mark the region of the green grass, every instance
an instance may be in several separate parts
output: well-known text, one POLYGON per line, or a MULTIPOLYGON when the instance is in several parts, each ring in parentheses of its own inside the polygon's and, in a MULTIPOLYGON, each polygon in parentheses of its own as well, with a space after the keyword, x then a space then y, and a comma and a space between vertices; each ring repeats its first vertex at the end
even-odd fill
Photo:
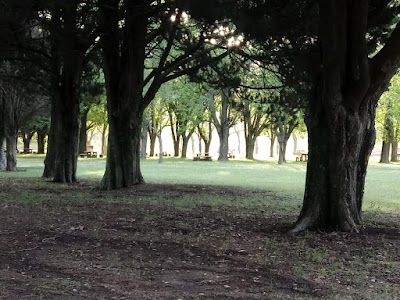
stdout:
MULTIPOLYGON (((291 204, 300 205, 304 189, 306 167, 305 163, 291 162, 281 166, 272 161, 241 161, 237 160, 226 162, 213 161, 209 162, 185 160, 172 158, 168 158, 160 165, 157 159, 148 159, 141 162, 142 172, 147 183, 152 183, 218 185, 236 186, 266 190, 278 194, 280 198, 290 200, 291 204)), ((384 164, 370 163, 366 180, 364 210, 383 212, 400 211, 400 202, 398 198, 400 187, 398 183, 400 172, 400 164, 384 164)), ((20 155, 18 159, 18 172, 0 172, 0 178, 5 177, 40 177, 42 173, 44 156, 40 155, 20 155)), ((105 164, 105 159, 80 159, 78 165, 78 179, 100 181, 104 172, 105 164)))

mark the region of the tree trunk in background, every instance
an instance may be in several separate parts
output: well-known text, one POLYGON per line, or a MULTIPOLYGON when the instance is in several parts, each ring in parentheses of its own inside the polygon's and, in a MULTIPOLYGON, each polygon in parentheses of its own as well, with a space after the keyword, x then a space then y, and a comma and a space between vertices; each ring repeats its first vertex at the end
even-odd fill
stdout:
POLYGON ((179 157, 180 149, 179 150, 180 146, 179 148, 180 144, 180 138, 179 135, 176 139, 175 138, 173 142, 174 148, 174 157, 179 157))
POLYGON ((103 125, 102 131, 101 142, 102 155, 105 156, 107 155, 107 150, 106 139, 106 135, 108 127, 108 125, 103 125))
POLYGON ((155 153, 155 146, 157 135, 155 132, 151 131, 149 134, 150 138, 150 157, 154 157, 155 153))
POLYGON ((274 130, 270 130, 269 136, 270 138, 270 156, 271 158, 274 157, 274 147, 276 136, 274 130))
POLYGON ((246 159, 247 159, 253 160, 254 158, 255 141, 257 140, 249 136, 247 136, 245 140, 246 142, 246 159))
POLYGON ((86 110, 81 114, 80 119, 80 124, 79 143, 79 153, 82 153, 87 151, 87 120, 88 110, 86 110))
POLYGON ((193 133, 193 131, 186 135, 182 135, 182 147, 181 158, 186 158, 187 156, 187 151, 190 139, 193 133))
POLYGON ((161 132, 157 132, 157 135, 159 143, 159 157, 158 162, 160 165, 163 161, 163 156, 164 158, 163 151, 163 144, 162 139, 161 132))
POLYGON ((399 142, 396 141, 392 142, 391 147, 392 145, 391 151, 392 149, 391 154, 391 162, 397 162, 398 160, 397 151, 398 153, 398 143, 399 142))
POLYGON ((140 155, 141 159, 146 159, 147 153, 146 154, 147 148, 148 134, 149 126, 149 122, 147 119, 143 121, 143 122, 141 134, 141 153, 140 155))
POLYGON ((222 101, 220 116, 220 126, 215 126, 217 127, 217 131, 219 135, 220 144, 219 151, 219 155, 218 160, 221 161, 227 161, 228 159, 229 145, 229 109, 228 107, 229 105, 227 93, 226 91, 222 91, 221 94, 221 103, 222 101))
POLYGON ((45 152, 45 142, 46 134, 38 132, 37 133, 38 150, 38 154, 44 154, 45 152))
POLYGON ((367 28, 368 1, 340 1, 329 0, 320 2, 320 45, 321 53, 320 72, 314 86, 314 94, 311 98, 307 108, 306 121, 309 137, 309 160, 307 165, 306 184, 302 210, 292 234, 310 228, 330 229, 346 231, 357 231, 361 220, 361 212, 367 165, 375 140, 375 108, 381 95, 387 88, 390 80, 400 65, 400 55, 398 51, 400 40, 400 27, 396 28, 391 37, 377 55, 369 60, 365 37, 367 28))
POLYGON ((292 133, 293 141, 294 141, 293 154, 295 155, 297 151, 298 145, 298 139, 295 133, 292 133))
POLYGON ((382 144, 382 148, 381 152, 380 163, 389 163, 390 145, 390 143, 386 141, 383 141, 382 144))
POLYGON ((30 146, 31 140, 34 134, 34 132, 22 132, 22 137, 23 141, 24 149, 30 149, 30 146))
POLYGON ((279 146, 279 153, 278 164, 282 164, 286 162, 286 156, 285 158, 286 152, 286 147, 288 139, 287 137, 286 139, 284 132, 283 134, 279 133, 280 134, 277 134, 279 146))

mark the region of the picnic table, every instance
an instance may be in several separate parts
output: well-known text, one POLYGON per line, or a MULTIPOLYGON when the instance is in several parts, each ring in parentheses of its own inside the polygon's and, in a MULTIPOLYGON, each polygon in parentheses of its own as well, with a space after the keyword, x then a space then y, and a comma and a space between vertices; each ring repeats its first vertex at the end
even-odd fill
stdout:
POLYGON ((83 158, 97 158, 97 152, 85 151, 86 152, 80 153, 80 157, 83 158))
POLYGON ((296 157, 296 161, 308 161, 308 152, 303 150, 298 150, 295 155, 296 157))
POLYGON ((194 161, 212 161, 212 157, 208 155, 210 154, 208 153, 200 153, 198 154, 194 157, 193 158, 194 161))

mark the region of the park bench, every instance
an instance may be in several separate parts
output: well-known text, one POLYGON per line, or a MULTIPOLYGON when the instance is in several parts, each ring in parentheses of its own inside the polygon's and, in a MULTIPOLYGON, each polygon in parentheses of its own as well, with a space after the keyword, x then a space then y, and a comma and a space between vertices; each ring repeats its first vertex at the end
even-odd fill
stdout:
POLYGON ((194 161, 212 161, 212 157, 208 155, 210 154, 208 153, 200 153, 198 154, 194 157, 193 158, 194 161))
POLYGON ((308 161, 308 152, 307 152, 303 150, 298 150, 295 155, 296 157, 296 161, 308 161))
POLYGON ((24 154, 32 154, 32 149, 28 148, 24 148, 23 153, 24 154))
POLYGON ((97 158, 97 152, 85 151, 86 152, 80 153, 80 157, 83 158, 97 158))

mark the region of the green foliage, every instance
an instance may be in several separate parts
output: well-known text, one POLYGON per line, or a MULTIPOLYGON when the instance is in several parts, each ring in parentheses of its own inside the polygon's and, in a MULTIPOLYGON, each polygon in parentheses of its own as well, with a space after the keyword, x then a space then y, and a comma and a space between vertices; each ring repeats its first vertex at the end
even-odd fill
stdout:
POLYGON ((395 129, 396 133, 396 140, 400 139, 399 138, 400 118, 400 75, 399 73, 393 77, 388 91, 383 94, 380 100, 377 108, 376 117, 376 126, 379 134, 378 137, 382 139, 386 139, 390 130, 395 129), (385 127, 390 126, 390 129, 385 127))

